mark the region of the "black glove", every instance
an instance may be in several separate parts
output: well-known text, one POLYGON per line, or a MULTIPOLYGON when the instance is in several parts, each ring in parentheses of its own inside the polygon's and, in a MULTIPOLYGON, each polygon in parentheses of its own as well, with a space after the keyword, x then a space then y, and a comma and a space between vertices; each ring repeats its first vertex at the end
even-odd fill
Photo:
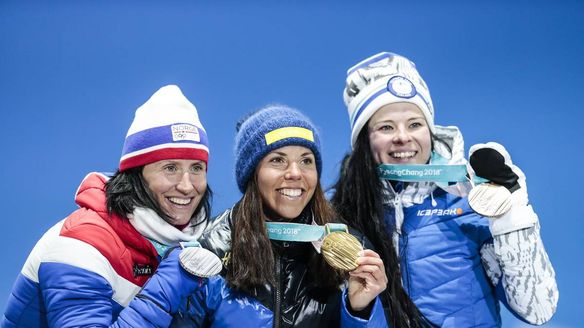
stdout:
POLYGON ((508 198, 496 191, 491 193, 486 185, 475 186, 469 195, 469 205, 480 214, 479 210, 492 209, 496 212, 508 205, 510 207, 500 215, 491 216, 486 214, 489 218, 489 225, 491 232, 494 236, 530 227, 537 223, 537 216, 529 204, 525 175, 517 166, 513 165, 509 154, 503 146, 497 143, 491 142, 484 144, 473 145, 469 151, 469 162, 467 169, 472 182, 476 176, 488 179, 493 184, 502 186, 511 193, 508 198), (477 193, 473 196, 475 189, 477 193))
POLYGON ((486 144, 477 144, 470 148, 469 155, 469 163, 476 176, 486 179, 495 184, 503 186, 507 188, 512 193, 520 188, 518 172, 515 172, 516 168, 513 164, 509 155, 503 146, 497 143, 490 142, 486 144))

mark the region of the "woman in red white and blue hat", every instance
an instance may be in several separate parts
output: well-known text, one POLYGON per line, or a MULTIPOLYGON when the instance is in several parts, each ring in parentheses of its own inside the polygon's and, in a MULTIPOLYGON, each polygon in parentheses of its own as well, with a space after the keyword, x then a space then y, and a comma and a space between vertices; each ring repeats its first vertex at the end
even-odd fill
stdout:
POLYGON ((178 257, 179 251, 167 252, 182 242, 192 242, 197 240, 207 225, 211 194, 206 177, 209 152, 207 136, 194 105, 185 97, 177 86, 169 85, 160 89, 138 109, 126 137, 118 171, 112 176, 94 172, 87 175, 77 190, 75 200, 79 208, 46 232, 33 249, 16 280, 0 325, 2 327, 162 327, 170 325, 173 314, 181 310, 179 305, 181 298, 194 290, 197 284, 196 280, 181 278, 187 273, 179 267, 178 257), (166 253, 171 254, 160 263, 166 253))
MULTIPOLYGON (((366 59, 348 70, 344 98, 350 118, 352 152, 345 158, 332 200, 336 210, 346 221, 362 231, 375 246, 384 261, 389 284, 381 299, 387 308, 402 307, 410 315, 415 315, 418 309, 432 323, 441 327, 501 327, 499 309, 501 302, 521 319, 532 324, 543 324, 551 318, 556 309, 558 293, 554 272, 540 237, 538 218, 528 200, 524 174, 511 160, 509 153, 499 144, 492 142, 471 146, 468 165, 465 158, 462 135, 455 126, 442 127, 434 124, 434 109, 428 88, 412 62, 403 56, 385 52, 366 59), (403 307, 404 288, 417 307, 403 307)), ((393 326, 412 326, 410 321, 394 316, 389 318, 393 326)))

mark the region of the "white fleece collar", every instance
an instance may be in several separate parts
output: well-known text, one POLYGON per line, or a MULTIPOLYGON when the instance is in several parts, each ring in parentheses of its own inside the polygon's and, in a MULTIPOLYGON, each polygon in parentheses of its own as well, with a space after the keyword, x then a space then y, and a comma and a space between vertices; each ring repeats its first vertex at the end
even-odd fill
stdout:
MULTIPOLYGON (((201 235, 206 226, 207 222, 202 223, 195 225, 192 224, 186 227, 181 231, 164 220, 152 209, 137 207, 132 214, 127 216, 133 227, 145 237, 167 246, 177 246, 179 242, 186 241, 196 241, 201 235)), ((199 216, 200 220, 205 214, 203 210, 199 216)), ((198 222, 199 220, 192 220, 198 222)))
MULTIPOLYGON (((401 226, 404 220, 403 213, 403 208, 423 203, 426 198, 432 195, 433 191, 438 187, 449 193, 462 197, 467 195, 471 187, 470 183, 462 182, 450 186, 444 185, 438 185, 433 182, 416 182, 404 184, 404 189, 395 191, 389 180, 382 180, 383 188, 383 203, 391 206, 395 208, 396 230, 401 233, 401 226)), ((439 142, 434 142, 434 147, 433 151, 440 156, 432 157, 431 164, 466 164, 466 160, 464 152, 464 142, 461 134, 458 128, 454 126, 442 126, 436 125, 436 137, 446 143, 448 147, 439 142), (439 159, 440 163, 434 161, 439 159)), ((436 206, 436 204, 433 200, 431 205, 436 206)))

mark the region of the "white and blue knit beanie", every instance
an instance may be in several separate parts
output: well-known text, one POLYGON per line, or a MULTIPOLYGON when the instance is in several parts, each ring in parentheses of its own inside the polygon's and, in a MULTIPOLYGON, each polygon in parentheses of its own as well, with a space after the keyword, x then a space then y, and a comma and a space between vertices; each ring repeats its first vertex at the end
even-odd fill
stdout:
POLYGON ((310 120, 297 110, 283 105, 274 105, 263 108, 252 114, 239 123, 235 140, 235 151, 236 163, 235 170, 236 180, 240 191, 244 194, 248 182, 262 158, 272 151, 279 148, 292 145, 303 146, 311 150, 315 157, 317 172, 320 177, 322 166, 319 137, 317 130, 310 120))
POLYGON ((119 166, 120 172, 131 168, 145 165, 166 159, 187 159, 200 160, 207 163, 209 154, 208 143, 206 132, 199 119, 196 107, 187 99, 176 85, 169 85, 161 88, 151 96, 149 100, 136 110, 134 119, 127 133, 119 166))
POLYGON ((377 110, 386 105, 401 102, 412 103, 421 109, 432 133, 435 133, 434 118, 434 109, 428 87, 416 69, 415 64, 405 57, 393 53, 383 52, 366 59, 352 67, 347 72, 346 85, 343 94, 344 102, 347 107, 351 126, 351 143, 353 148, 360 132, 377 110))

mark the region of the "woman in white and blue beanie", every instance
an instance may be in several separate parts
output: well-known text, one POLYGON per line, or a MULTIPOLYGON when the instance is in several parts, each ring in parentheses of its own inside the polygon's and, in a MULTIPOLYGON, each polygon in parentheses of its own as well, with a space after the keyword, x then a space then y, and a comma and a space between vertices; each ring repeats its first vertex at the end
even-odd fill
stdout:
POLYGON ((213 221, 213 225, 199 240, 202 245, 224 260, 224 269, 220 277, 209 278, 204 284, 203 292, 192 295, 192 305, 200 315, 194 318, 195 326, 203 326, 208 322, 213 322, 214 327, 292 327, 360 327, 383 326, 385 319, 381 304, 377 296, 385 287, 387 281, 379 255, 369 249, 359 255, 359 267, 350 273, 348 292, 340 288, 346 275, 328 265, 320 254, 319 240, 307 238, 306 229, 321 228, 334 220, 334 215, 324 195, 319 180, 322 168, 321 150, 318 132, 310 120, 297 110, 281 105, 272 105, 253 113, 238 124, 235 141, 236 173, 237 184, 243 195, 237 203, 213 221), (303 237, 284 240, 273 235, 274 229, 290 236, 303 237))
POLYGON ((503 145, 491 142, 470 147, 467 164, 462 135, 457 127, 435 125, 435 111, 428 87, 414 63, 406 57, 384 51, 361 61, 348 70, 343 97, 349 116, 352 152, 344 159, 332 200, 338 214, 364 233, 380 253, 385 263, 389 284, 382 300, 392 314, 390 324, 394 327, 426 327, 425 318, 438 327, 498 327, 502 325, 499 312, 501 303, 523 320, 538 325, 550 320, 556 309, 558 294, 554 271, 540 237, 538 217, 528 199, 525 175, 513 162, 503 145), (442 183, 436 179, 417 179, 413 174, 407 179, 401 176, 379 177, 379 165, 399 170, 417 173, 418 177, 431 170, 458 167, 463 169, 459 178, 439 176, 450 179, 450 183, 442 183), (490 182, 477 185, 474 176, 490 182))

